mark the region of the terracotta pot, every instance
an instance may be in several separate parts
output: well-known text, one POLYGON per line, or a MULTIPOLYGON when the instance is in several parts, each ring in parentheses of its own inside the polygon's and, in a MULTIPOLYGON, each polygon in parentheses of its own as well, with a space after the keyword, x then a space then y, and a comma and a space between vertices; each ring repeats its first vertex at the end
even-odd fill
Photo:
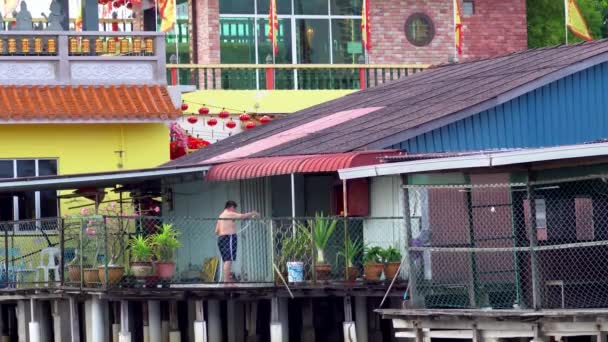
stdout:
POLYGON ((315 265, 315 270, 317 278, 317 280, 322 281, 329 280, 331 277, 331 265, 329 264, 319 264, 315 265))
MULTIPOLYGON (((107 272, 109 280, 109 285, 113 285, 118 284, 121 280, 123 276, 125 271, 124 267, 120 266, 107 266, 107 272)), ((98 272, 99 278, 103 284, 106 284, 106 271, 105 266, 98 266, 98 272)))
POLYGON ((354 281, 357 279, 358 273, 358 269, 355 267, 348 267, 347 270, 346 276, 346 280, 350 281, 354 281))
POLYGON ((384 271, 385 277, 387 280, 391 280, 397 276, 398 278, 397 272, 400 266, 400 262, 389 262, 384 265, 384 271))
POLYGON ((157 262, 155 263, 156 271, 156 275, 163 280, 168 280, 172 279, 175 272, 175 263, 173 262, 157 262))
POLYGON ((369 281, 375 281, 379 280, 384 268, 384 265, 380 263, 369 263, 364 265, 364 269, 365 279, 369 281))
POLYGON ((68 265, 68 278, 70 282, 79 283, 81 280, 81 269, 80 265, 68 265))
POLYGON ((151 262, 131 262, 130 266, 132 273, 135 278, 145 278, 151 275, 152 275, 152 271, 153 267, 151 262))
POLYGON ((83 272, 84 274, 84 285, 87 287, 92 287, 99 283, 99 270, 96 268, 85 268, 83 272))

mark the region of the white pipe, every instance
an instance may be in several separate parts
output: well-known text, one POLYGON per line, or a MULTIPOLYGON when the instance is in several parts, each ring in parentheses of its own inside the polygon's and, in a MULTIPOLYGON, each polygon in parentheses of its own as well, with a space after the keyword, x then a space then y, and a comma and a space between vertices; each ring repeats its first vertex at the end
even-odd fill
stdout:
POLYGON ((92 338, 92 342, 106 342, 105 338, 104 317, 100 299, 94 296, 91 301, 91 324, 92 338))
POLYGON ((120 324, 118 324, 114 323, 113 325, 112 323, 112 341, 115 342, 119 342, 119 336, 120 328, 120 324))
POLYGON ((194 324, 194 342, 206 342, 208 341, 207 336, 207 323, 204 321, 195 321, 194 324))
POLYGON ((29 341, 32 342, 40 342, 40 326, 38 322, 30 322, 29 325, 29 341))
POLYGON ((569 16, 568 9, 568 0, 564 0, 565 18, 565 37, 566 45, 568 45, 568 20, 569 16))
POLYGON ((296 233, 296 229, 295 220, 296 214, 295 193, 295 176, 293 172, 291 175, 291 194, 292 218, 294 218, 294 220, 292 220, 292 233, 294 237, 296 233))
POLYGON ((149 317, 148 321, 149 337, 149 342, 162 342, 161 316, 160 303, 159 301, 148 301, 148 313, 149 317))
POLYGON ((344 322, 343 325, 343 332, 344 342, 357 342, 357 336, 356 331, 355 322, 349 321, 351 322, 344 322))

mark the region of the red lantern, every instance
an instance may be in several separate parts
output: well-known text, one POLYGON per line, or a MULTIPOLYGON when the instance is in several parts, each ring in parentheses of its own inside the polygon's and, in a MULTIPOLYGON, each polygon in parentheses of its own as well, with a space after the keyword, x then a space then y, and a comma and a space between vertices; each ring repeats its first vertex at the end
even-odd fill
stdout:
POLYGON ((194 116, 190 116, 187 120, 190 124, 194 124, 198 122, 198 118, 194 116))
POLYGON ((182 103, 181 108, 182 111, 186 111, 189 107, 187 103, 182 103))
POLYGON ((256 124, 253 122, 248 122, 245 127, 245 128, 249 130, 250 129, 252 129, 256 127, 256 124))
POLYGON ((223 119, 229 118, 230 114, 228 111, 224 110, 220 111, 222 112, 219 112, 218 116, 223 119))
POLYGON ((269 116, 265 115, 264 116, 259 119, 261 120, 259 120, 261 124, 265 124, 271 122, 269 121, 273 121, 272 120, 269 116))
POLYGON ((122 4, 118 1, 114 1, 113 3, 113 7, 115 8, 119 8, 122 4))
POLYGON ((133 8, 133 4, 131 2, 127 2, 126 4, 126 8, 130 10, 133 8))
POLYGON ((244 113, 239 116, 239 120, 243 122, 248 121, 250 120, 250 116, 246 113, 244 113))
POLYGON ((208 107, 200 107, 198 111, 200 115, 205 115, 209 114, 209 110, 210 111, 208 107))
POLYGON ((236 127, 236 123, 232 120, 231 120, 227 122, 226 123, 226 127, 230 129, 234 129, 236 127))
POLYGON ((207 121, 207 125, 211 126, 212 127, 216 125, 217 124, 217 120, 214 118, 212 118, 207 121))

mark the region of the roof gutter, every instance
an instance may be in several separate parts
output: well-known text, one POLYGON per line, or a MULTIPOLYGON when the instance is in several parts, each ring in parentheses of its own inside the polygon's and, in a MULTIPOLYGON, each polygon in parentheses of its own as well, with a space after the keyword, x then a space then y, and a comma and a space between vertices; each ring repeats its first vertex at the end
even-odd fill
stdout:
POLYGON ((394 175, 447 170, 491 167, 536 162, 565 159, 605 156, 608 156, 608 143, 598 143, 596 144, 586 144, 552 147, 506 152, 497 152, 485 154, 456 157, 441 158, 381 164, 338 170, 340 178, 344 180, 362 178, 394 175))

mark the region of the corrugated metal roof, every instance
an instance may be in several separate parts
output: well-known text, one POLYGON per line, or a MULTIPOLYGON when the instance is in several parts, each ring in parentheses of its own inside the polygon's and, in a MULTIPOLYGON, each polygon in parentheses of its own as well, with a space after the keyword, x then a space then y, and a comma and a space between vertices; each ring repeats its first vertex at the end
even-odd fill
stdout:
POLYGON ((390 150, 386 151, 376 151, 356 152, 332 154, 312 155, 301 155, 257 158, 252 158, 226 163, 215 165, 209 171, 206 177, 206 181, 226 181, 248 179, 296 173, 311 173, 334 172, 339 169, 367 165, 378 164, 383 157, 390 155, 397 155, 399 151, 390 150))
POLYGON ((490 59, 438 67, 378 87, 365 90, 297 112, 286 118, 274 121, 256 129, 233 136, 192 154, 173 161, 168 165, 190 165, 203 163, 209 159, 292 129, 341 111, 373 107, 384 107, 368 114, 262 151, 255 153, 250 157, 261 157, 306 154, 341 153, 358 150, 386 148, 429 131, 494 107, 564 77, 598 64, 608 61, 608 39, 578 44, 530 50, 490 59))

